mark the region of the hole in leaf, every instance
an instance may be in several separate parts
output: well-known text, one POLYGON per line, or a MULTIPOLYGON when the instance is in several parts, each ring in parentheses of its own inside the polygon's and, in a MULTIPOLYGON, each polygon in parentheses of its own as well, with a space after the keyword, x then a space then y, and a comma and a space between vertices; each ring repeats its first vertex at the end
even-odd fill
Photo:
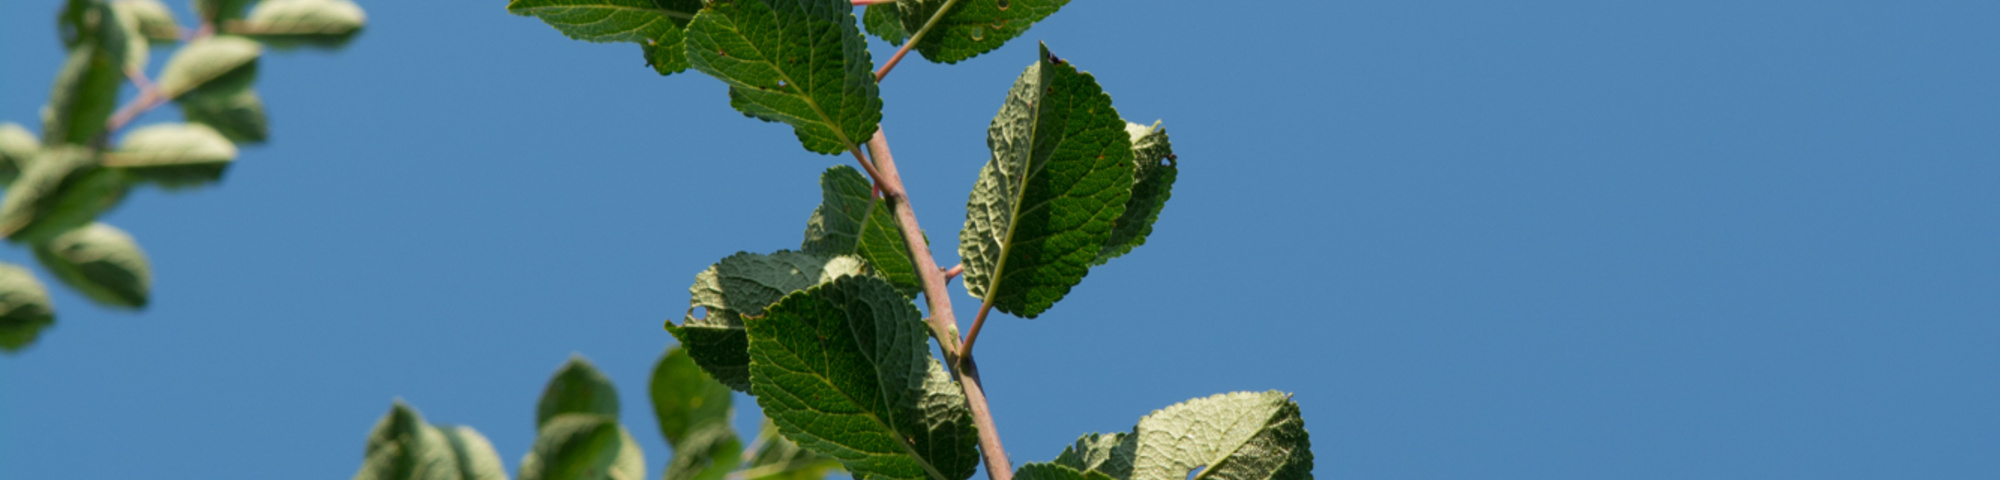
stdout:
POLYGON ((998 9, 1002 10, 1006 10, 1010 8, 1011 4, 1010 0, 997 0, 997 5, 998 9))
POLYGON ((970 38, 974 41, 979 41, 983 39, 984 35, 984 28, 982 27, 976 26, 971 29, 970 34, 970 38))
POLYGON ((692 317, 698 320, 706 320, 709 316, 709 311, 707 307, 700 307, 698 308, 692 308, 689 313, 692 317))
POLYGON ((1186 480, 1192 480, 1198 477, 1207 467, 1204 465, 1202 466, 1198 466, 1190 470, 1187 475, 1186 480))

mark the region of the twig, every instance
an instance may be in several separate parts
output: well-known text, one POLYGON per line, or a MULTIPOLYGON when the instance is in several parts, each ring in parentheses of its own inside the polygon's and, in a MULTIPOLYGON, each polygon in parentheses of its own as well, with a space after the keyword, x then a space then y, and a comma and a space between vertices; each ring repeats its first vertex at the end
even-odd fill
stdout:
MULTIPOLYGON (((172 100, 172 98, 161 95, 156 85, 139 69, 127 67, 124 73, 140 91, 139 96, 129 103, 119 108, 107 122, 103 136, 107 138, 128 125, 139 116, 172 100)), ((205 22, 186 40, 190 42, 212 36, 215 31, 212 24, 205 22)))
POLYGON ((961 348, 961 354, 962 358, 970 358, 973 346, 993 305, 990 299, 983 302, 971 328, 967 333, 961 348))
POLYGON ((957 326, 947 288, 945 271, 938 267, 925 239, 899 175, 882 129, 878 127, 877 132, 866 144, 875 168, 876 179, 885 198, 891 201, 898 221, 921 278, 930 315, 928 324, 947 358, 945 363, 952 366, 959 376, 961 386, 971 408, 981 450, 990 480, 1012 480, 1012 467, 1003 447, 988 405, 975 362, 968 356, 960 356, 957 326))
POLYGON ((960 275, 963 271, 963 265, 958 265, 944 271, 945 279, 948 281, 960 275))
POLYGON ((896 53, 892 55, 876 73, 876 79, 879 83, 921 39, 925 36, 939 23, 943 16, 951 10, 959 0, 947 0, 940 9, 935 12, 918 31, 911 35, 896 53))

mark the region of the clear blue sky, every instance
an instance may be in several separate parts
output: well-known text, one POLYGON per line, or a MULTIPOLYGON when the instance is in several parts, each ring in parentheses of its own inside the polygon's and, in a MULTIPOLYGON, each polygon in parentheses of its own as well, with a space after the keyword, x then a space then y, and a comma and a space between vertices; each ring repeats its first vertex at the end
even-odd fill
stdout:
MULTIPOLYGON (((1083 432, 1124 430, 1152 409, 1221 391, 1294 391, 1308 421, 1320 478, 1461 479, 2000 478, 2000 128, 2000 3, 1988 1, 1528 1, 1268 2, 1076 1, 1005 49, 952 66, 907 61, 884 85, 884 125, 942 263, 953 263, 966 194, 987 154, 984 129, 1039 39, 1098 78, 1128 119, 1166 119, 1183 169, 1171 204, 1146 247, 1092 273, 1066 300, 1039 319, 994 318, 978 349, 1002 433, 1016 462, 1048 460, 1083 432)), ((644 398, 649 367, 671 338, 659 325, 683 312, 692 275, 729 253, 794 248, 818 196, 818 172, 853 160, 804 153, 785 127, 744 119, 728 107, 722 84, 697 73, 658 78, 633 46, 572 42, 537 20, 507 15, 503 0, 368 1, 371 28, 346 51, 267 56, 258 82, 272 114, 272 143, 247 149, 223 186, 192 193, 138 192, 106 220, 132 232, 154 261, 155 302, 143 315, 103 310, 58 287, 59 325, 29 352, 0 359, 0 478, 346 478, 359 466, 366 433, 395 397, 411 401, 433 422, 473 425, 491 438, 512 468, 531 444, 534 401, 547 376, 573 351, 593 359, 616 380, 654 476, 668 458, 644 398)), ((0 1, 0 119, 32 124, 60 58, 53 27, 56 0, 0 1)), ((24 249, 7 247, 0 260, 28 262, 24 249)))

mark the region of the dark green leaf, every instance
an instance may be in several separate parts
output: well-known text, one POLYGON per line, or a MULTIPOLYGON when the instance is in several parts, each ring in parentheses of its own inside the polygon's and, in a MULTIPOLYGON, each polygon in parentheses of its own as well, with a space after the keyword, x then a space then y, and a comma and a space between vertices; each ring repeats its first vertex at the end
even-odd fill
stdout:
POLYGON ((507 9, 513 14, 538 17, 570 38, 594 42, 631 42, 640 44, 650 65, 663 75, 679 72, 688 68, 683 45, 684 29, 703 6, 702 0, 511 0, 507 9))
POLYGON ((1172 186, 1177 176, 1177 156, 1173 154, 1171 144, 1164 129, 1157 122, 1151 127, 1128 122, 1126 129, 1131 138, 1134 154, 1134 187, 1124 212, 1116 221, 1110 237, 1093 264, 1101 265, 1144 244, 1166 203, 1170 199, 1172 186))
POLYGON ((451 443, 444 433, 426 423, 419 413, 399 400, 385 416, 378 422, 369 436, 363 465, 353 478, 357 480, 458 480, 457 464, 451 443))
POLYGON ((855 23, 850 2, 839 0, 734 0, 714 3, 700 12, 688 27, 687 53, 693 67, 730 85, 731 106, 751 117, 790 124, 806 150, 827 154, 845 153, 871 137, 877 128, 882 108, 866 43, 855 23))
POLYGON ((43 129, 43 144, 91 145, 99 138, 116 106, 118 90, 125 78, 122 59, 91 37, 72 48, 51 89, 51 98, 46 108, 43 129))
POLYGON ((745 319, 750 341, 752 383, 760 405, 787 438, 808 449, 837 459, 858 478, 920 480, 965 480, 977 466, 976 433, 965 399, 939 363, 928 356, 928 329, 913 304, 882 279, 870 276, 845 276, 785 297, 762 316, 745 319))
POLYGON ((1134 434, 1125 433, 1103 434, 1093 433, 1080 438, 1075 444, 1065 449, 1053 462, 1082 471, 1101 472, 1116 480, 1128 480, 1132 472, 1138 437, 1134 434))
POLYGON ((953 63, 994 50, 1025 32, 1032 26, 1067 4, 1069 0, 900 0, 904 30, 917 32, 949 3, 956 2, 918 42, 914 49, 932 62, 953 63))
POLYGON ((1142 419, 1136 428, 1137 448, 1131 480, 1311 480, 1313 455, 1298 405, 1285 392, 1236 392, 1187 401, 1155 412, 1142 419))
POLYGON ((175 98, 187 93, 234 93, 247 88, 254 80, 262 49, 257 42, 240 37, 224 35, 205 38, 190 42, 183 47, 167 62, 157 80, 157 87, 161 95, 167 98, 175 98))
POLYGON ((1113 478, 1101 472, 1095 471, 1081 471, 1072 467, 1055 463, 1028 463, 1017 469, 1014 476, 1015 480, 1113 480, 1113 478))
POLYGON ((983 169, 969 199, 967 220, 959 238, 967 291, 1007 313, 1033 319, 1058 301, 1089 272, 1130 198, 1134 178, 1131 142, 1122 120, 1092 75, 1078 72, 1072 64, 1055 62, 1044 45, 1040 61, 1021 75, 989 129, 989 143, 994 155, 983 169))
POLYGON ((559 369, 546 386, 538 405, 536 418, 538 428, 543 428, 555 417, 562 414, 575 413, 599 415, 616 419, 620 410, 619 402, 615 388, 609 379, 581 355, 574 355, 559 369))
POLYGON ((689 433, 714 425, 727 426, 732 413, 730 389, 714 379, 697 366, 685 348, 674 347, 661 357, 653 371, 650 384, 653 407, 663 435, 671 445, 679 446, 689 433))
POLYGON ((122 173, 114 169, 103 168, 94 152, 80 147, 61 146, 44 149, 0 199, 0 233, 15 241, 38 242, 91 223, 98 215, 119 204, 129 187, 122 173))
POLYGON ((17 351, 33 343, 41 331, 53 325, 54 313, 46 290, 31 272, 17 265, 0 262, 0 351, 12 352, 17 351))
POLYGON ((868 33, 876 36, 896 46, 901 46, 908 38, 910 34, 905 30, 900 16, 901 12, 896 2, 871 5, 866 8, 863 18, 864 27, 868 33))
POLYGON ((41 145, 33 134, 20 125, 12 123, 0 124, 0 185, 11 184, 39 153, 41 145))
POLYGON ((461 426, 450 426, 437 428, 449 441, 457 467, 457 476, 451 480, 507 480, 506 470, 496 450, 486 438, 471 427, 461 426))
POLYGON ((719 381, 735 390, 746 391, 750 390, 747 345, 741 317, 762 314, 764 308, 786 294, 833 278, 827 273, 830 265, 834 274, 858 272, 859 262, 851 259, 830 264, 827 258, 794 251, 781 251, 768 255, 740 252, 724 259, 698 275, 690 290, 690 308, 681 325, 666 324, 666 328, 688 349, 693 360, 719 381))
POLYGON ((196 12, 199 17, 213 24, 223 24, 230 20, 241 18, 245 7, 255 0, 195 0, 196 12))
POLYGON ((519 473, 520 480, 641 480, 645 477, 642 453, 628 433, 611 417, 582 413, 567 413, 549 420, 540 430, 532 450, 523 460, 519 473))
POLYGON ((151 279, 149 261, 129 234, 106 224, 94 223, 57 236, 35 246, 34 252, 38 260, 61 281, 102 305, 129 308, 142 308, 148 303, 151 279))
POLYGON ((857 255, 867 262, 873 272, 887 279, 907 296, 913 296, 922 290, 921 280, 900 227, 888 203, 873 194, 872 184, 855 169, 845 166, 835 166, 821 175, 823 201, 809 220, 802 249, 808 253, 821 256, 857 255))
POLYGON ((233 142, 240 143, 261 143, 268 138, 268 125, 263 102, 253 90, 245 88, 236 90, 211 92, 199 91, 184 95, 175 100, 181 105, 184 118, 191 123, 197 123, 209 126, 233 142))
POLYGON ((338 48, 353 38, 366 24, 366 14, 359 6, 348 0, 262 0, 253 7, 244 19, 231 21, 225 24, 225 33, 251 37, 277 48, 304 46, 338 48))

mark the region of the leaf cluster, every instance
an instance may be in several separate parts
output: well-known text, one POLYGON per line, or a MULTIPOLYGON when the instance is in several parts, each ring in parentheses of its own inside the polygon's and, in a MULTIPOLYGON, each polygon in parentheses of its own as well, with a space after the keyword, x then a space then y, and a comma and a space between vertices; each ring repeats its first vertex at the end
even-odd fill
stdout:
MULTIPOLYGON (((239 155, 238 145, 262 143, 269 136, 264 104, 253 88, 264 48, 337 48, 356 36, 366 23, 364 11, 350 0, 197 0, 195 24, 186 27, 161 0, 66 0, 56 22, 67 57, 57 74, 41 116, 40 135, 17 123, 0 123, 0 236, 32 250, 39 263, 65 285, 101 305, 126 309, 143 309, 150 300, 151 272, 147 258, 131 235, 96 219, 120 204, 131 189, 145 185, 175 191, 217 184, 239 155), (167 102, 179 104, 186 122, 142 126, 118 135, 138 114, 167 102), (173 49, 150 82, 146 73, 156 48, 173 49), (120 88, 129 82, 140 92, 120 109, 120 88)), ((22 267, 0 264, 0 351, 15 352, 33 343, 54 321, 54 312, 39 281, 22 267)))

